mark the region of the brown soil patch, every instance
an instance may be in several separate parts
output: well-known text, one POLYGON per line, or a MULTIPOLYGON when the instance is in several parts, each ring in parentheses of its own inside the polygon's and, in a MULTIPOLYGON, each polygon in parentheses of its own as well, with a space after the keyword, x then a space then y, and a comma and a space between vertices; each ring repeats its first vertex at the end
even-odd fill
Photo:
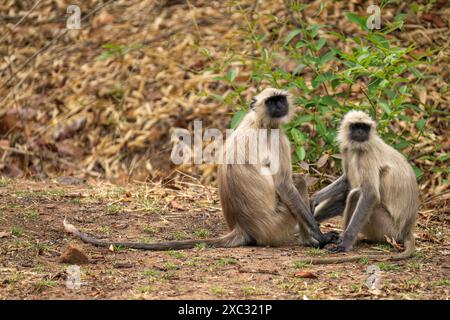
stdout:
MULTIPOLYGON (((117 248, 113 251, 84 244, 63 231, 62 222, 65 217, 82 229, 93 234, 118 240, 155 241, 217 236, 226 232, 215 189, 187 183, 178 183, 170 189, 156 185, 135 185, 124 188, 100 183, 70 186, 49 182, 39 182, 2 180, 0 191, 0 287, 0 299, 53 299, 57 298, 82 299, 201 299, 205 298, 246 299, 379 299, 449 299, 449 250, 448 197, 439 197, 426 204, 427 208, 421 210, 416 233, 418 252, 416 258, 396 263, 381 263, 383 288, 378 292, 369 292, 365 284, 367 264, 362 262, 322 266, 305 266, 295 262, 303 257, 323 253, 312 249, 293 245, 277 248, 250 247, 231 249, 198 249, 164 252, 149 252, 117 248), (71 242, 89 256, 90 263, 81 266, 81 288, 77 290, 66 288, 67 266, 58 261, 71 242), (299 277, 306 274, 307 278, 299 277)), ((363 244, 357 247, 357 251, 386 249, 386 247, 363 244)), ((338 228, 338 220, 325 225, 325 229, 338 228)))

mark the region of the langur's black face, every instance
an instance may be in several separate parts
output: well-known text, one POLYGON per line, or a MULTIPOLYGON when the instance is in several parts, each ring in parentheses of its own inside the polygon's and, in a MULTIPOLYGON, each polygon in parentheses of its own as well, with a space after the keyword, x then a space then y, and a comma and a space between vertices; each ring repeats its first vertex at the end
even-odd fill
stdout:
POLYGON ((368 140, 369 138, 371 127, 369 124, 365 123, 352 123, 349 128, 350 132, 350 138, 352 141, 359 142, 364 142, 368 140))
POLYGON ((289 104, 286 96, 284 95, 277 95, 269 98, 265 101, 265 105, 267 114, 272 118, 279 118, 283 117, 287 115, 289 111, 289 104))

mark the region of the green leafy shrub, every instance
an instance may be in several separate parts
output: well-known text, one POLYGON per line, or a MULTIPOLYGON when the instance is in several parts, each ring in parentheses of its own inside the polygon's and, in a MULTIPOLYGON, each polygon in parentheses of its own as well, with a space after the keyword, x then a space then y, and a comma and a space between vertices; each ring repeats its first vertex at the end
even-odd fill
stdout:
MULTIPOLYGON (((336 132, 340 120, 345 113, 353 109, 365 110, 377 121, 378 131, 385 141, 407 155, 415 153, 414 147, 421 135, 427 134, 427 117, 432 112, 431 107, 421 104, 414 95, 413 86, 426 76, 420 71, 420 66, 429 62, 432 51, 416 53, 413 45, 405 48, 396 44, 395 38, 388 35, 400 30, 403 24, 404 15, 399 15, 381 30, 369 30, 366 25, 367 17, 361 17, 353 13, 347 13, 347 19, 359 26, 361 31, 354 35, 346 35, 334 32, 329 25, 307 24, 301 19, 290 21, 283 21, 275 16, 271 17, 275 26, 268 32, 263 32, 250 17, 249 10, 240 9, 244 26, 240 31, 239 37, 252 49, 243 51, 232 47, 222 60, 216 63, 212 69, 225 75, 215 78, 233 89, 224 96, 212 95, 235 110, 231 124, 232 128, 236 127, 240 120, 248 109, 249 102, 243 98, 246 89, 250 87, 260 88, 265 85, 291 90, 295 93, 295 105, 303 107, 301 111, 284 129, 294 147, 293 164, 303 161, 314 163, 324 154, 332 155, 337 153, 336 132), (252 69, 251 77, 246 80, 237 82, 238 72, 237 64, 252 69), (328 37, 337 38, 337 42, 326 41, 328 37), (339 43, 345 44, 346 50, 339 48, 339 43), (402 127, 398 127, 399 120, 406 124, 402 127), (413 131, 408 129, 412 125, 416 127, 413 131)), ((301 15, 308 6, 294 1, 291 5, 291 13, 301 15)), ((422 175, 421 169, 414 167, 417 176, 422 175)))

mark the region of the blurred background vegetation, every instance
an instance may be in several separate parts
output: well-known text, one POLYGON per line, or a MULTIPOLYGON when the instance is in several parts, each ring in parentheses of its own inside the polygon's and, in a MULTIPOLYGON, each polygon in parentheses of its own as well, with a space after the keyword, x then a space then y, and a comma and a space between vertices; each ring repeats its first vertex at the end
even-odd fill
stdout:
POLYGON ((104 178, 119 183, 140 180, 170 180, 182 171, 195 176, 205 183, 214 183, 215 167, 208 165, 175 167, 170 161, 171 143, 170 138, 173 128, 193 129, 193 120, 203 120, 203 126, 224 129, 236 126, 248 107, 252 96, 266 86, 289 89, 295 96, 296 117, 285 129, 293 145, 293 165, 296 171, 307 174, 309 186, 314 189, 333 179, 340 171, 340 158, 335 140, 338 123, 344 113, 351 109, 367 110, 377 121, 379 132, 385 140, 405 155, 413 165, 422 190, 429 195, 447 193, 450 157, 449 124, 449 22, 450 8, 447 1, 261 1, 139 1, 85 1, 81 3, 81 30, 66 30, 68 1, 43 0, 38 2, 5 0, 0 7, 0 175, 12 177, 31 177, 39 179, 67 176, 79 179, 104 178), (366 22, 368 16, 367 7, 372 4, 381 6, 381 29, 368 30, 366 22))

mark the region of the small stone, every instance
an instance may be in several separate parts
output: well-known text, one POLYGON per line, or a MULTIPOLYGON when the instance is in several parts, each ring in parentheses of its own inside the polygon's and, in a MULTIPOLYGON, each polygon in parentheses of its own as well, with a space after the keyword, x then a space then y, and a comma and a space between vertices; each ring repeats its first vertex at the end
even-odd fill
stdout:
POLYGON ((80 265, 89 263, 89 259, 86 254, 74 245, 73 244, 69 244, 69 245, 65 251, 60 257, 60 262, 63 263, 80 265))

